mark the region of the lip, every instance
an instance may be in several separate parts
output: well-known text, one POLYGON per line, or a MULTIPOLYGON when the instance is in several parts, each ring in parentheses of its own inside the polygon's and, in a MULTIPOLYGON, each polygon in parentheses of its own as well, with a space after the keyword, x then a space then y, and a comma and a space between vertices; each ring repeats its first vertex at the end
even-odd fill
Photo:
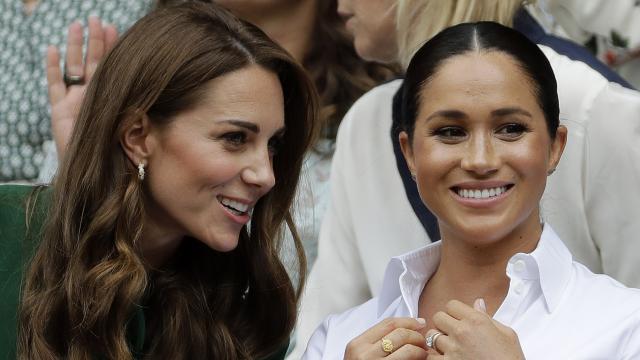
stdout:
POLYGON ((241 225, 245 225, 249 222, 251 218, 250 214, 252 209, 255 202, 241 198, 223 195, 221 194, 216 197, 217 202, 218 201, 219 205, 228 217, 234 222, 241 225), (245 204, 249 206, 249 210, 246 214, 242 215, 238 215, 234 213, 222 204, 219 197, 222 197, 238 202, 245 204))
POLYGON ((480 182, 465 182, 457 184, 449 188, 449 190, 455 200, 462 205, 473 208, 481 209, 490 208, 501 203, 511 194, 513 189, 516 185, 511 182, 501 181, 484 181, 480 182), (478 199, 466 198, 459 195, 456 190, 459 189, 486 189, 490 188, 503 187, 503 186, 508 188, 505 192, 497 196, 486 199, 478 199))
POLYGON ((354 32, 354 26, 355 18, 352 16, 347 16, 343 18, 346 30, 351 34, 355 33, 354 32))

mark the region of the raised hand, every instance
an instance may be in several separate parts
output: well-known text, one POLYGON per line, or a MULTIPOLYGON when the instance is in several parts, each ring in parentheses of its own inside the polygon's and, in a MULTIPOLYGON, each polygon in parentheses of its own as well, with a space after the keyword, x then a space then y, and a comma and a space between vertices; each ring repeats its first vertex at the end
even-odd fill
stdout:
POLYGON ((83 29, 81 23, 76 21, 70 25, 68 29, 67 48, 64 75, 59 65, 60 57, 59 50, 53 46, 48 46, 46 58, 46 68, 49 97, 51 108, 52 133, 55 142, 59 161, 63 158, 66 147, 70 137, 83 99, 86 86, 96 69, 100 61, 107 52, 115 43, 118 37, 116 28, 112 25, 103 26, 99 18, 92 16, 88 19, 89 35, 88 45, 85 60, 82 55, 83 45, 83 29))
POLYGON ((453 300, 447 303, 446 310, 436 313, 432 318, 437 329, 430 329, 427 333, 427 341, 436 339, 432 342, 428 360, 440 360, 444 359, 451 360, 471 359, 478 360, 522 360, 524 356, 516 332, 493 319, 487 314, 484 300, 477 298, 473 308, 457 300, 453 300))

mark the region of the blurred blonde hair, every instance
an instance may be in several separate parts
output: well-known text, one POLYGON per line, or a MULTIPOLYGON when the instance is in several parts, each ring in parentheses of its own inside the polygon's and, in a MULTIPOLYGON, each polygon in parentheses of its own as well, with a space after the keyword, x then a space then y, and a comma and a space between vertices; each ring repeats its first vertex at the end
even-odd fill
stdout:
POLYGON ((397 0, 397 12, 396 17, 398 52, 398 60, 405 70, 413 54, 423 44, 445 28, 465 22, 492 21, 508 26, 512 26, 513 19, 516 13, 523 5, 535 2, 535 0, 524 1, 520 0, 397 0))

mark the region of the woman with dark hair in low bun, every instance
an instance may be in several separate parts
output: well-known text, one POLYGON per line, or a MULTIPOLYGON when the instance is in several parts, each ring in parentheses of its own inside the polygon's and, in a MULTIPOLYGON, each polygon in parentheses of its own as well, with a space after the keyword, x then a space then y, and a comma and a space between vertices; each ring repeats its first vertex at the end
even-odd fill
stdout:
MULTIPOLYGON (((289 210, 295 191, 304 155, 315 137, 317 105, 315 89, 302 68, 282 49, 257 28, 239 20, 217 5, 193 3, 151 13, 131 28, 108 53, 91 80, 61 168, 51 189, 12 185, 0 186, 0 211, 2 251, 0 270, 0 316, 2 320, 0 350, 20 359, 87 358, 132 359, 245 359, 282 358, 295 322, 298 294, 278 257, 282 224, 293 226, 289 210)), ((304 283, 304 255, 298 239, 294 237, 300 264, 300 277, 304 283)))
POLYGON ((550 225, 541 220, 540 202, 549 176, 558 165, 567 140, 567 128, 559 123, 559 107, 556 81, 550 64, 541 50, 517 31, 493 22, 463 23, 444 30, 422 46, 411 60, 401 89, 399 103, 399 143, 422 201, 437 218, 441 240, 392 259, 388 264, 379 296, 342 314, 330 316, 320 326, 310 340, 304 359, 496 359, 634 359, 640 357, 640 290, 627 288, 607 275, 596 275, 576 261, 550 225))

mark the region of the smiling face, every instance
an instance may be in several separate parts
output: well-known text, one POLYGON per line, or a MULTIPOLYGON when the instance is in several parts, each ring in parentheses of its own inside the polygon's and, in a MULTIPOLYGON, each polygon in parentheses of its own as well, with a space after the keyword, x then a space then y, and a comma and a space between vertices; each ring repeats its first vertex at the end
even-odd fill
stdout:
MULTIPOLYGON (((208 83, 199 103, 190 110, 177 114, 167 126, 152 128, 146 142, 149 151, 146 182, 149 201, 146 207, 148 219, 145 229, 145 241, 156 242, 173 241, 188 235, 195 238, 217 251, 229 251, 237 247, 240 230, 248 223, 253 205, 274 186, 275 180, 272 165, 273 156, 284 130, 284 103, 282 89, 277 75, 257 65, 252 65, 216 78, 208 83)), ((146 244, 147 249, 155 244, 146 244)))
POLYGON ((366 60, 384 63, 390 63, 397 60, 397 50, 395 22, 396 8, 396 0, 338 0, 338 13, 346 20, 346 28, 354 36, 354 46, 359 56, 366 60))
POLYGON ((526 227, 539 227, 539 202, 545 187, 548 172, 557 165, 566 139, 566 129, 559 127, 555 140, 550 137, 544 115, 537 101, 531 81, 512 58, 503 52, 472 52, 452 57, 445 61, 422 90, 412 141, 405 132, 401 134, 401 145, 410 169, 415 175, 420 195, 423 201, 438 218, 443 237, 451 236, 472 240, 474 246, 488 245, 526 227))

